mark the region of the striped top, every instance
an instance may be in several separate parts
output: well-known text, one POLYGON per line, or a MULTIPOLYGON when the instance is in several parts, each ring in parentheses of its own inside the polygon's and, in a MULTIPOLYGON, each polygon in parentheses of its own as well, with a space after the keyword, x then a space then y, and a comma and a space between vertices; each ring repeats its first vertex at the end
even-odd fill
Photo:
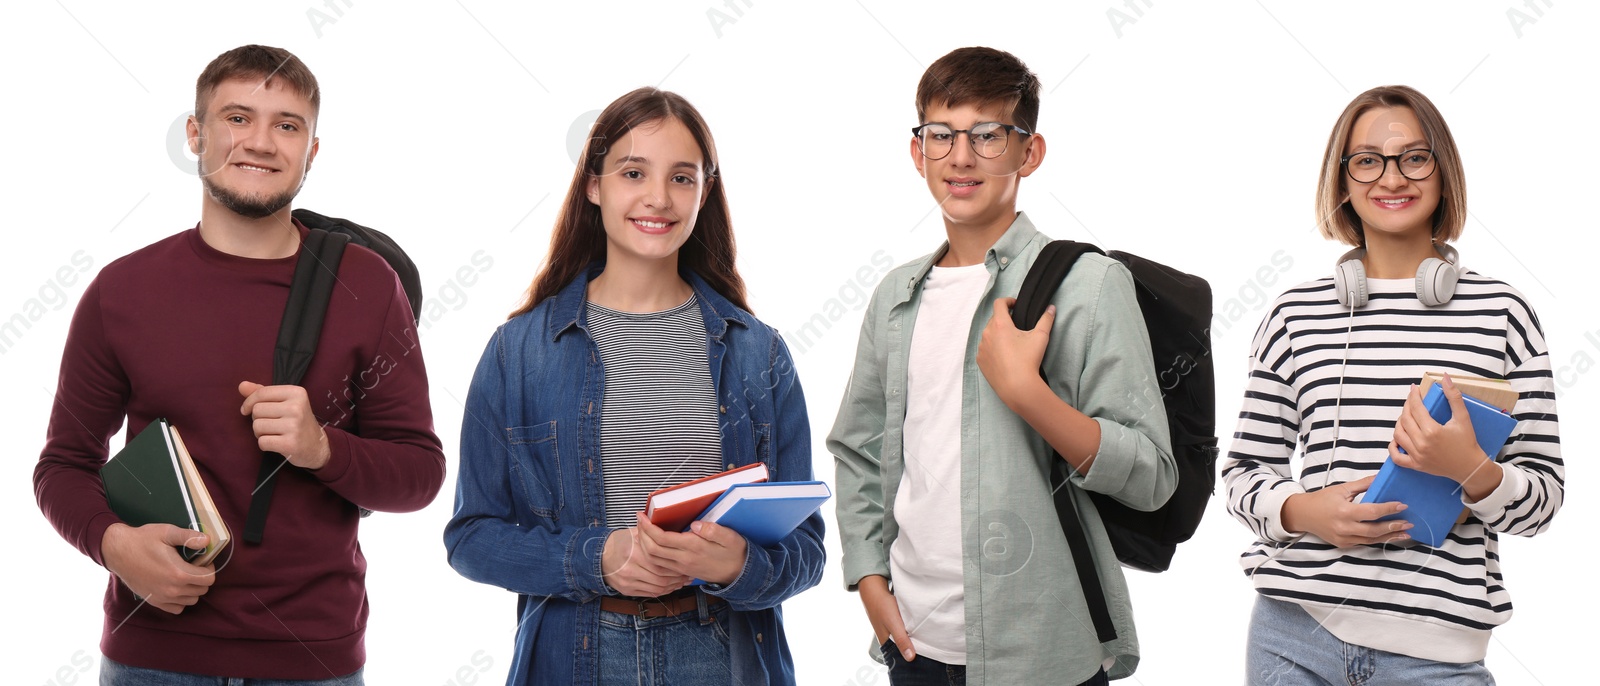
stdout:
POLYGON ((1352 312, 1337 302, 1332 277, 1300 285, 1279 297, 1256 333, 1238 429, 1222 470, 1230 513, 1259 537, 1240 558, 1259 593, 1301 604, 1333 634, 1346 642, 1437 661, 1468 662, 1483 659, 1491 629, 1509 619, 1513 608, 1500 571, 1497 538, 1500 533, 1530 536, 1546 529, 1563 501, 1564 467, 1560 454, 1553 374, 1540 324, 1523 296, 1505 283, 1468 271, 1450 303, 1427 308, 1416 298, 1413 279, 1368 279, 1369 304, 1352 312), (1384 464, 1397 417, 1411 385, 1430 370, 1509 380, 1520 397, 1512 412, 1519 423, 1496 459, 1505 474, 1499 488, 1469 507, 1470 514, 1437 549, 1412 541, 1337 549, 1312 534, 1292 535, 1281 526, 1280 509, 1289 496, 1373 475, 1384 464), (1299 447, 1303 460, 1298 479, 1293 476, 1290 459, 1299 447), (1336 405, 1340 420, 1335 451, 1336 405))
POLYGON ((599 348, 605 381, 601 418, 601 447, 607 527, 626 528, 636 525, 634 514, 643 511, 650 492, 722 471, 717 402, 709 370, 707 334, 697 298, 691 295, 688 301, 669 310, 645 314, 625 313, 587 302, 588 332, 599 348))

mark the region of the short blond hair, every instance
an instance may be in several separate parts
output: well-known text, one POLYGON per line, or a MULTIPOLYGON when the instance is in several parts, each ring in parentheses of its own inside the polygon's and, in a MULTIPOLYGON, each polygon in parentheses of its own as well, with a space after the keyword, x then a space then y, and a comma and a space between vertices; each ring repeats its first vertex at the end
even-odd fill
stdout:
POLYGON ((1433 215, 1432 236, 1437 241, 1448 242, 1457 239, 1461 234, 1467 217, 1466 186, 1459 153, 1447 124, 1435 105, 1424 95, 1408 86, 1380 86, 1363 92, 1350 102, 1338 119, 1328 140, 1316 195, 1317 226, 1324 237, 1358 247, 1366 247, 1361 222, 1352 205, 1345 201, 1348 181, 1340 161, 1350 137, 1354 122, 1364 113, 1378 107, 1403 107, 1411 110, 1417 117, 1433 154, 1442 183, 1440 202, 1433 215))

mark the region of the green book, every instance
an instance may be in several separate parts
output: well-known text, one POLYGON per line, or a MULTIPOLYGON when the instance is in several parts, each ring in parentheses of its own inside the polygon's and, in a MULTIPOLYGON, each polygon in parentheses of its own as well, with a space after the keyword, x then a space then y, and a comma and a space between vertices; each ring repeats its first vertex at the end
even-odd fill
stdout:
POLYGON ((180 546, 176 549, 186 560, 199 565, 207 565, 230 539, 226 526, 222 522, 176 429, 166 419, 155 419, 99 470, 109 505, 125 524, 135 527, 153 523, 165 523, 209 534, 210 542, 206 550, 195 550, 180 546))

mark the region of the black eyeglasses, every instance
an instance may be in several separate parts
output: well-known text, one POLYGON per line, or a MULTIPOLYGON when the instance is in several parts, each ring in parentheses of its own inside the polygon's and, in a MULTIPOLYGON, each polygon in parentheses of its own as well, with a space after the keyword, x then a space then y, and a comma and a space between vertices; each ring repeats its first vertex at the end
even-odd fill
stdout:
POLYGON ((1032 134, 1017 126, 995 122, 981 122, 966 130, 955 130, 944 124, 934 123, 924 124, 911 130, 924 157, 931 160, 943 159, 952 151, 957 134, 965 134, 975 154, 986 159, 995 159, 1006 152, 1010 132, 1015 132, 1020 136, 1027 136, 1032 134))
POLYGON ((1410 180, 1422 180, 1428 178, 1435 172, 1437 165, 1432 151, 1427 149, 1410 149, 1396 155, 1384 155, 1374 152, 1359 152, 1341 157, 1340 162, 1346 173, 1351 179, 1359 183, 1371 183, 1380 179, 1386 170, 1390 161, 1394 162, 1401 175, 1410 180))

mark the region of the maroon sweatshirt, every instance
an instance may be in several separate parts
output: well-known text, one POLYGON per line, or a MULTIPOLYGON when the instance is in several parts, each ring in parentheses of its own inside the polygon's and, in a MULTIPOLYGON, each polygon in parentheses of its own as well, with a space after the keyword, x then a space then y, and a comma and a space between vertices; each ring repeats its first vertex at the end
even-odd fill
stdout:
POLYGON ((358 507, 390 512, 417 511, 435 498, 445 474, 441 444, 433 432, 426 374, 409 305, 396 275, 377 254, 353 244, 345 251, 316 354, 302 383, 328 436, 332 459, 316 472, 287 466, 280 474, 261 545, 239 540, 262 457, 237 388, 242 380, 270 385, 275 342, 294 268, 295 259, 248 259, 216 251, 192 228, 108 264, 87 288, 75 312, 65 347, 45 448, 35 470, 35 495, 45 516, 64 538, 101 565, 103 533, 118 519, 108 506, 98 469, 108 457, 108 442, 127 417, 130 438, 161 416, 178 428, 235 539, 218 559, 216 582, 197 604, 176 615, 143 605, 112 575, 106 593, 102 652, 115 661, 141 667, 214 675, 282 679, 327 679, 353 672, 365 663, 364 632, 368 611, 364 585, 365 561, 357 541, 358 507))

